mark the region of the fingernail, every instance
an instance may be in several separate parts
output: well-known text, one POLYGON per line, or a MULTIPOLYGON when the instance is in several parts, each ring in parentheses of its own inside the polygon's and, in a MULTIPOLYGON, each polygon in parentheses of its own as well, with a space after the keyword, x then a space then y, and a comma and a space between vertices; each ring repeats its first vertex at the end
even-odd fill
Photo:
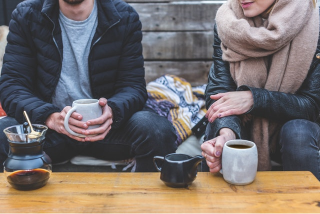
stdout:
POLYGON ((218 152, 217 150, 216 155, 218 158, 221 154, 221 152, 219 151, 218 152))

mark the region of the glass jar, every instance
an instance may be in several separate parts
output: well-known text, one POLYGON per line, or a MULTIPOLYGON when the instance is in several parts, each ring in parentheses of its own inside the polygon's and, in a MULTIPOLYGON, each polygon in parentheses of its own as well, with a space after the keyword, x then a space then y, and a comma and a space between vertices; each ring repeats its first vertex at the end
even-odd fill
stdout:
POLYGON ((33 124, 33 129, 41 133, 38 137, 29 136, 30 131, 30 127, 26 125, 18 125, 9 127, 3 130, 6 135, 9 145, 9 153, 7 158, 4 163, 4 173, 6 177, 9 184, 16 189, 21 190, 29 190, 36 189, 42 187, 47 184, 52 172, 51 160, 47 154, 43 151, 43 146, 45 142, 45 134, 47 130, 47 126, 37 124, 33 124))

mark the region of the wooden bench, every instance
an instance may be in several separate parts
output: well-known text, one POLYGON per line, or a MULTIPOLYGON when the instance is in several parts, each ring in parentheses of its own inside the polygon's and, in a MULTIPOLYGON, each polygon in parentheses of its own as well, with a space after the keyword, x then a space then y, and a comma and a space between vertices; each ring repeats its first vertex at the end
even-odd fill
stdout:
POLYGON ((213 28, 216 11, 224 1, 198 1, 192 0, 186 1, 176 0, 172 1, 154 0, 128 0, 127 2, 134 7, 139 14, 142 23, 143 39, 143 53, 145 61, 146 81, 149 82, 165 74, 172 74, 181 77, 190 82, 192 86, 202 85, 207 83, 207 77, 212 61, 213 28))

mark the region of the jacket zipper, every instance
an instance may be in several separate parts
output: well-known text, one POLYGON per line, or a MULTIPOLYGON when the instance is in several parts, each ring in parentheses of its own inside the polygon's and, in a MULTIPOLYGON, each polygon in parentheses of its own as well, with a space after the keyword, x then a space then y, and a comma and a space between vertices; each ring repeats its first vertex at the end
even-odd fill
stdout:
MULTIPOLYGON (((51 32, 54 43, 59 53, 60 57, 61 62, 60 60, 59 71, 60 71, 57 79, 55 83, 55 86, 57 86, 57 84, 60 78, 62 66, 62 56, 56 41, 54 37, 54 34, 53 33, 55 29, 55 24, 46 13, 44 13, 49 20, 50 20, 53 25, 53 27, 52 32, 51 32)), ((53 91, 50 97, 50 104, 52 101, 52 96, 54 92, 53 91)))
MULTIPOLYGON (((54 37, 53 33, 55 29, 55 24, 46 13, 44 13, 46 16, 50 21, 53 25, 52 36, 54 43, 58 51, 60 56, 60 60, 61 60, 59 68, 60 72, 55 85, 57 85, 57 83, 59 80, 61 72, 62 64, 62 56, 56 41, 54 37)), ((120 18, 118 21, 113 24, 96 40, 91 47, 89 52, 89 56, 90 56, 92 49, 95 45, 95 44, 99 42, 104 35, 105 35, 108 30, 120 22, 120 18)), ((93 92, 91 81, 91 75, 89 75, 90 81, 91 92, 92 90, 93 92)), ((50 97, 50 102, 52 102, 52 93, 50 97)), ((89 66, 88 66, 90 69, 90 63, 89 66)), ((90 74, 90 70, 89 68, 89 72, 90 74)), ((89 64, 90 62, 90 61, 88 62, 89 64)))
POLYGON ((120 18, 118 21, 113 24, 107 29, 106 30, 94 43, 91 47, 89 52, 89 56, 90 54, 92 49, 95 44, 101 40, 101 39, 105 34, 108 30, 120 22, 120 18))

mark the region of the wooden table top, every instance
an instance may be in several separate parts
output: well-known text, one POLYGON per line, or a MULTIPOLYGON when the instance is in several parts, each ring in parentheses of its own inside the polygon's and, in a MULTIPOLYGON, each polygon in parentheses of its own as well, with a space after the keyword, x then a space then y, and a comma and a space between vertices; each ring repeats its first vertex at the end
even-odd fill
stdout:
MULTIPOLYGON (((0 179, 0 213, 48 212, 57 213, 124 213, 128 212, 135 213, 158 213, 167 212, 174 213, 178 212, 187 213, 193 212, 198 213, 239 212, 244 213, 251 212, 255 213, 262 212, 266 213, 277 212, 320 213, 320 182, 309 172, 290 172, 275 171, 271 172, 258 172, 255 181, 251 184, 244 186, 237 186, 226 183, 221 175, 203 172, 199 172, 195 181, 187 188, 169 188, 160 179, 160 173, 53 173, 47 185, 39 189, 30 191, 19 191, 12 188, 5 179, 0 179)), ((0 174, 4 178, 4 173, 0 174)))

